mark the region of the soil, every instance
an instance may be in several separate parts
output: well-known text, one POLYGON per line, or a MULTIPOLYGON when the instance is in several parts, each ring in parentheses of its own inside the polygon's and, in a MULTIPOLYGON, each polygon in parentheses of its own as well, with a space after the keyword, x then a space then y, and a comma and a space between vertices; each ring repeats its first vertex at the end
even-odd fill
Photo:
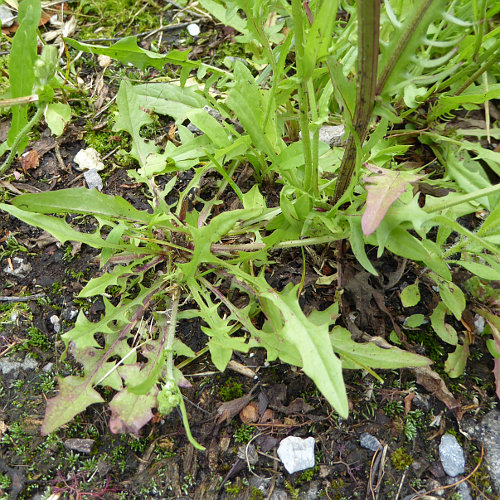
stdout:
MULTIPOLYGON (((80 367, 72 358, 63 359, 64 346, 60 335, 73 327, 78 310, 87 310, 89 319, 98 320, 105 307, 101 299, 77 299, 85 283, 99 272, 97 252, 84 245, 61 245, 50 236, 3 213, 0 217, 2 256, 0 264, 0 356, 2 375, 0 391, 0 492, 6 498, 54 498, 201 499, 318 498, 341 499, 401 499, 431 491, 425 498, 458 498, 439 460, 438 448, 442 434, 453 433, 462 445, 466 461, 466 481, 474 498, 496 499, 481 457, 481 445, 460 433, 460 422, 465 418, 479 419, 497 404, 491 359, 482 337, 475 335, 465 376, 451 380, 444 373, 444 359, 452 349, 429 331, 405 329, 403 323, 410 314, 430 315, 438 299, 430 281, 421 280, 422 301, 412 309, 402 309, 398 291, 421 275, 422 269, 387 255, 378 260, 379 280, 365 273, 346 247, 342 252, 343 306, 339 323, 362 335, 387 337, 392 329, 399 329, 406 347, 434 359, 433 371, 441 376, 451 393, 432 383, 431 376, 406 369, 381 372, 382 382, 363 371, 345 372, 350 410, 348 419, 338 417, 302 372, 276 362, 267 363, 261 350, 233 357, 233 364, 223 373, 217 372, 206 354, 184 368, 184 374, 193 386, 184 391, 192 433, 207 451, 197 451, 187 440, 179 412, 153 419, 137 436, 112 434, 108 428, 109 410, 96 404, 49 437, 39 435, 47 399, 57 393, 57 375, 77 374, 80 367), (277 446, 282 437, 293 436, 315 439, 315 467, 289 475, 277 457, 277 446), (367 432, 381 441, 377 452, 362 448, 359 437, 367 432)), ((40 152, 39 165, 23 170, 20 162, 11 167, 18 179, 10 177, 1 189, 10 194, 86 186, 73 161, 75 153, 84 146, 85 120, 79 120, 56 143, 41 124, 39 141, 28 148, 40 152)), ((337 270, 338 249, 319 245, 306 254, 306 277, 301 302, 305 312, 330 306, 335 299, 337 280, 315 287, 318 274, 332 277, 337 270)), ((273 254, 274 264, 267 272, 268 283, 278 289, 301 280, 303 264, 301 251, 291 250, 273 254)), ((125 169, 117 168, 105 178, 103 193, 120 195, 142 210, 148 206, 143 194, 135 188, 125 169)), ((177 334, 196 352, 206 344, 200 319, 181 321, 177 334)), ((455 322, 454 327, 463 333, 465 326, 455 322)), ((277 193, 269 193, 270 199, 278 199, 277 193)))

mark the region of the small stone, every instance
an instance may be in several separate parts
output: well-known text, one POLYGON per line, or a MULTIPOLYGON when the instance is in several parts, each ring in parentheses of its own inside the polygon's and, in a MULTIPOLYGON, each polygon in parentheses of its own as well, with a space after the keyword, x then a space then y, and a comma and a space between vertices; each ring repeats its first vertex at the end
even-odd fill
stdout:
POLYGON ((87 184, 88 189, 92 189, 95 188, 99 191, 101 191, 103 187, 103 183, 101 178, 95 168, 92 168, 84 172, 84 177, 87 184))
POLYGON ((191 132, 195 134, 200 134, 202 133, 201 130, 192 123, 189 123, 186 128, 191 132))
POLYGON ((71 438, 64 441, 64 445, 67 449, 75 451, 82 453, 90 454, 94 445, 95 441, 92 439, 71 438))
POLYGON ((103 54, 100 54, 98 57, 98 63, 100 67, 104 69, 108 67, 111 63, 112 61, 111 57, 108 56, 103 54))
POLYGON ((50 362, 49 362, 42 368, 42 371, 46 373, 50 373, 53 369, 54 363, 50 362))
POLYGON ((331 147, 338 147, 343 145, 345 130, 344 125, 333 126, 329 125, 324 125, 320 128, 319 135, 319 140, 326 143, 331 147))
POLYGON ((104 169, 105 167, 101 160, 99 153, 93 148, 87 148, 79 151, 74 158, 74 162, 78 165, 77 170, 82 171, 93 169, 99 171, 104 169))
POLYGON ((61 329, 61 326, 59 317, 56 315, 52 315, 49 319, 49 320, 53 327, 55 333, 59 333, 61 329))
POLYGON ((460 474, 463 474, 465 470, 465 460, 463 451, 455 436, 448 434, 442 435, 442 438, 439 447, 439 453, 441 462, 444 470, 450 477, 454 477, 460 474))
POLYGON ((14 23, 16 17, 11 9, 6 5, 2 3, 0 6, 0 18, 1 26, 2 28, 6 28, 11 27, 14 23))
POLYGON ((292 474, 299 471, 314 467, 315 463, 314 451, 315 445, 315 441, 313 437, 309 437, 305 439, 293 436, 289 436, 281 441, 277 453, 288 473, 292 474))
POLYGON ((187 26, 187 30, 190 36, 197 37, 200 33, 200 27, 197 25, 199 24, 192 23, 187 26))
POLYGON ((370 434, 365 432, 365 433, 361 434, 360 439, 360 445, 364 448, 374 452, 379 448, 381 444, 379 440, 377 438, 370 434))

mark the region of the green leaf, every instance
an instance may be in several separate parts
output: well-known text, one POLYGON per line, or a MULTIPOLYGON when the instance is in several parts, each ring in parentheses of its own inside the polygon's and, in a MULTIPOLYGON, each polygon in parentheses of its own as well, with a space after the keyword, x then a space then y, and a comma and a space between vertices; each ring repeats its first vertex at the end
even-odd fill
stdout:
POLYGON ((63 133, 65 127, 69 122, 71 118, 71 109, 69 105, 64 103, 50 103, 47 107, 45 113, 45 119, 51 131, 54 135, 59 136, 63 133))
POLYGON ((330 334, 330 340, 333 347, 334 351, 338 353, 342 359, 342 367, 349 369, 356 369, 368 367, 378 369, 394 369, 404 367, 427 366, 433 363, 428 359, 419 355, 407 352, 396 347, 387 348, 383 348, 371 342, 363 343, 356 342, 351 339, 351 335, 349 331, 339 326, 335 326, 330 334))
POLYGON ((256 148, 265 153, 271 158, 275 157, 275 152, 272 146, 263 130, 264 120, 263 110, 265 109, 264 101, 256 84, 255 79, 249 70, 241 63, 237 61, 234 71, 235 85, 229 94, 227 102, 228 106, 233 110, 243 127, 250 136, 256 148))
POLYGON ((236 30, 243 34, 248 34, 247 22, 238 15, 238 11, 239 5, 235 2, 230 1, 221 3, 214 0, 200 0, 201 5, 224 25, 233 27, 236 30))
POLYGON ((418 280, 413 284, 408 286, 403 289, 400 296, 403 307, 412 307, 416 305, 420 300, 420 293, 418 284, 418 280))
POLYGON ((69 241, 76 241, 84 243, 94 248, 111 248, 123 250, 129 249, 138 250, 138 247, 134 247, 130 245, 118 245, 109 243, 102 239, 98 233, 80 233, 67 224, 63 219, 56 217, 52 217, 45 215, 21 210, 12 205, 0 204, 0 209, 4 210, 19 219, 33 226, 38 227, 49 232, 62 243, 69 241))
POLYGON ((468 261, 448 261, 449 263, 453 263, 459 265, 463 267, 472 273, 481 278, 487 280, 496 281, 500 280, 500 270, 491 267, 480 263, 468 261))
POLYGON ((75 376, 70 376, 63 378, 59 378, 59 392, 57 396, 48 400, 45 416, 41 429, 41 434, 45 435, 49 434, 58 428, 71 420, 79 413, 83 411, 91 404, 105 402, 99 393, 92 388, 89 380, 75 376))
POLYGON ((452 282, 447 281, 437 280, 438 287, 440 295, 443 301, 447 307, 453 314, 458 321, 460 321, 464 310, 466 305, 465 297, 461 289, 456 285, 452 282))
MULTIPOLYGON (((491 183, 483 167, 478 161, 471 159, 467 151, 461 151, 451 145, 447 145, 445 156, 445 164, 448 173, 466 193, 473 193, 481 189, 491 187, 491 183)), ((478 198, 476 201, 489 210, 491 210, 497 206, 500 200, 499 195, 491 195, 487 197, 478 198)))
MULTIPOLYGON (((13 39, 9 57, 9 67, 8 71, 9 75, 10 91, 12 98, 27 96, 31 94, 35 80, 34 69, 35 60, 37 59, 37 30, 41 14, 41 7, 40 0, 25 0, 19 4, 18 17, 19 26, 15 34, 13 39)), ((15 139, 24 126, 28 123, 27 114, 28 110, 28 106, 13 106, 12 113, 11 125, 8 136, 8 144, 12 145, 15 139)), ((27 136, 19 145, 17 153, 23 152, 28 140, 27 136)))
POLYGON ((341 362, 334 353, 329 339, 328 328, 328 323, 317 325, 308 320, 300 308, 296 294, 297 287, 290 287, 281 293, 275 292, 267 287, 267 291, 261 291, 259 297, 268 300, 276 306, 281 313, 283 322, 278 334, 285 342, 290 342, 301 354, 303 371, 310 377, 332 406, 344 419, 348 416, 348 404, 345 386, 343 382, 341 362))
POLYGON ((182 51, 173 50, 167 54, 160 54, 140 48, 137 44, 137 37, 133 36, 129 36, 121 39, 117 42, 109 47, 98 45, 86 44, 69 38, 65 38, 65 42, 74 48, 81 51, 98 55, 106 55, 125 64, 132 64, 143 71, 149 66, 153 66, 157 69, 162 69, 165 64, 184 65, 193 69, 199 66, 199 63, 192 61, 186 61, 190 50, 182 51))
POLYGON ((147 141, 141 137, 140 130, 143 125, 149 124, 153 121, 149 114, 140 109, 139 101, 132 85, 127 80, 122 80, 116 99, 119 111, 119 115, 113 128, 113 131, 126 131, 132 136, 132 147, 130 153, 139 163, 142 168, 146 168, 148 156, 159 151, 159 148, 155 145, 154 141, 147 141))
POLYGON ((454 352, 449 354, 445 363, 444 367, 445 371, 450 378, 455 378, 460 377, 464 373, 467 361, 469 354, 469 348, 468 344, 465 340, 463 345, 457 345, 457 346, 454 352))
POLYGON ((365 246, 362 233, 361 225, 361 221, 360 217, 349 217, 348 219, 351 231, 350 233, 349 240, 354 254, 359 263, 369 272, 374 275, 378 277, 378 273, 368 258, 365 250, 365 246))
POLYGON ((178 124, 182 123, 186 118, 188 112, 193 110, 201 108, 208 103, 205 98, 200 95, 196 86, 184 87, 170 83, 148 83, 133 86, 133 91, 135 95, 135 101, 137 105, 145 110, 172 117, 178 124))
POLYGON ((471 103, 480 104, 500 97, 500 84, 491 85, 487 92, 473 94, 471 93, 466 93, 456 96, 451 96, 443 94, 439 95, 437 102, 431 109, 427 118, 428 122, 431 123, 437 120, 441 116, 448 113, 453 110, 457 110, 462 105, 471 103))
POLYGON ((113 219, 121 219, 148 224, 154 217, 146 211, 141 211, 136 209, 128 202, 119 196, 114 196, 106 195, 94 189, 90 190, 83 187, 31 194, 19 195, 10 202, 19 209, 42 213, 75 213, 106 217, 113 219))
POLYGON ((432 327, 438 336, 444 341, 452 345, 458 345, 458 338, 456 330, 452 326, 445 322, 445 316, 447 312, 447 306, 441 301, 436 307, 433 312, 430 318, 432 327))
POLYGON ((421 325, 422 325, 425 320, 425 316, 422 314, 415 314, 410 316, 406 319, 405 326, 406 326, 410 328, 415 328, 421 325))
POLYGON ((314 17, 313 23, 307 32, 305 39, 304 55, 305 67, 303 78, 304 81, 311 77, 314 69, 319 61, 327 56, 336 19, 332 12, 337 12, 337 0, 324 0, 321 4, 314 17))
POLYGON ((206 111, 202 109, 195 109, 187 113, 187 118, 204 133, 208 136, 211 141, 219 148, 224 148, 230 146, 230 141, 228 135, 228 131, 212 116, 206 111))

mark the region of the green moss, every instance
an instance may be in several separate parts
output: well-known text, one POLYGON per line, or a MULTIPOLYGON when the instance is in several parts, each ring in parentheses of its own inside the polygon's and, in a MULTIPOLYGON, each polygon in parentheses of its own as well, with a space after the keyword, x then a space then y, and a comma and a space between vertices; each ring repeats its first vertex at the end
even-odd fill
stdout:
POLYGON ((223 387, 219 389, 219 395, 223 401, 228 401, 239 398, 243 395, 242 384, 235 381, 234 382, 231 376, 226 381, 223 387))
POLYGON ((239 443, 247 443, 252 437, 255 430, 254 426, 242 424, 235 432, 234 435, 235 441, 239 443))
POLYGON ((299 485, 303 484, 308 483, 311 481, 318 471, 319 467, 315 465, 314 467, 304 470, 300 475, 297 480, 296 484, 299 485))
POLYGON ((22 351, 28 351, 32 352, 33 350, 38 349, 42 351, 47 351, 52 348, 52 343, 45 334, 35 327, 29 327, 26 332, 26 339, 22 343, 15 346, 13 350, 22 351))
POLYGON ((264 495, 263 494, 258 488, 252 487, 251 492, 249 498, 249 500, 260 500, 264 499, 264 495))
POLYGON ((391 462, 394 468, 398 470, 406 470, 413 462, 413 458, 406 452, 404 448, 397 448, 391 455, 391 462))
POLYGON ((240 492, 241 488, 242 487, 238 484, 226 484, 225 486, 226 492, 236 498, 240 492))
POLYGON ((79 39, 83 40, 88 39, 112 37, 117 36, 117 26, 123 27, 120 33, 121 37, 150 30, 159 27, 159 19, 162 13, 152 1, 148 2, 150 8, 143 9, 144 3, 142 0, 102 0, 98 2, 91 0, 83 0, 79 3, 77 12, 82 22, 81 24, 88 27, 83 28, 80 34, 79 39), (137 13, 138 11, 142 14, 132 17, 130 13, 137 13), (99 25, 99 30, 97 35, 95 29, 99 25))

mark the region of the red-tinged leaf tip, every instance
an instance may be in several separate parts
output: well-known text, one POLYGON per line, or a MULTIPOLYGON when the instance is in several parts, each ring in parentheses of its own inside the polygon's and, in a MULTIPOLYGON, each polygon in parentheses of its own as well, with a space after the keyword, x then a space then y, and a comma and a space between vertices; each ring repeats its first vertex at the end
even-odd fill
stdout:
POLYGON ((79 413, 83 411, 92 404, 97 403, 104 402, 100 394, 91 387, 89 380, 81 377, 73 376, 63 378, 59 378, 59 392, 57 396, 48 400, 45 416, 41 429, 41 435, 47 435, 74 418, 79 413))
POLYGON ((110 429, 112 433, 129 433, 138 434, 139 430, 153 418, 152 408, 156 406, 156 397, 158 393, 157 387, 155 387, 146 395, 137 395, 132 393, 125 389, 116 394, 109 405, 112 412, 110 419, 110 429))
POLYGON ((363 234, 367 237, 377 229, 390 207, 399 197, 404 191, 408 183, 414 182, 420 178, 420 176, 406 172, 389 170, 369 164, 365 164, 366 168, 375 175, 362 179, 366 184, 367 195, 365 212, 363 214, 361 223, 363 234))

